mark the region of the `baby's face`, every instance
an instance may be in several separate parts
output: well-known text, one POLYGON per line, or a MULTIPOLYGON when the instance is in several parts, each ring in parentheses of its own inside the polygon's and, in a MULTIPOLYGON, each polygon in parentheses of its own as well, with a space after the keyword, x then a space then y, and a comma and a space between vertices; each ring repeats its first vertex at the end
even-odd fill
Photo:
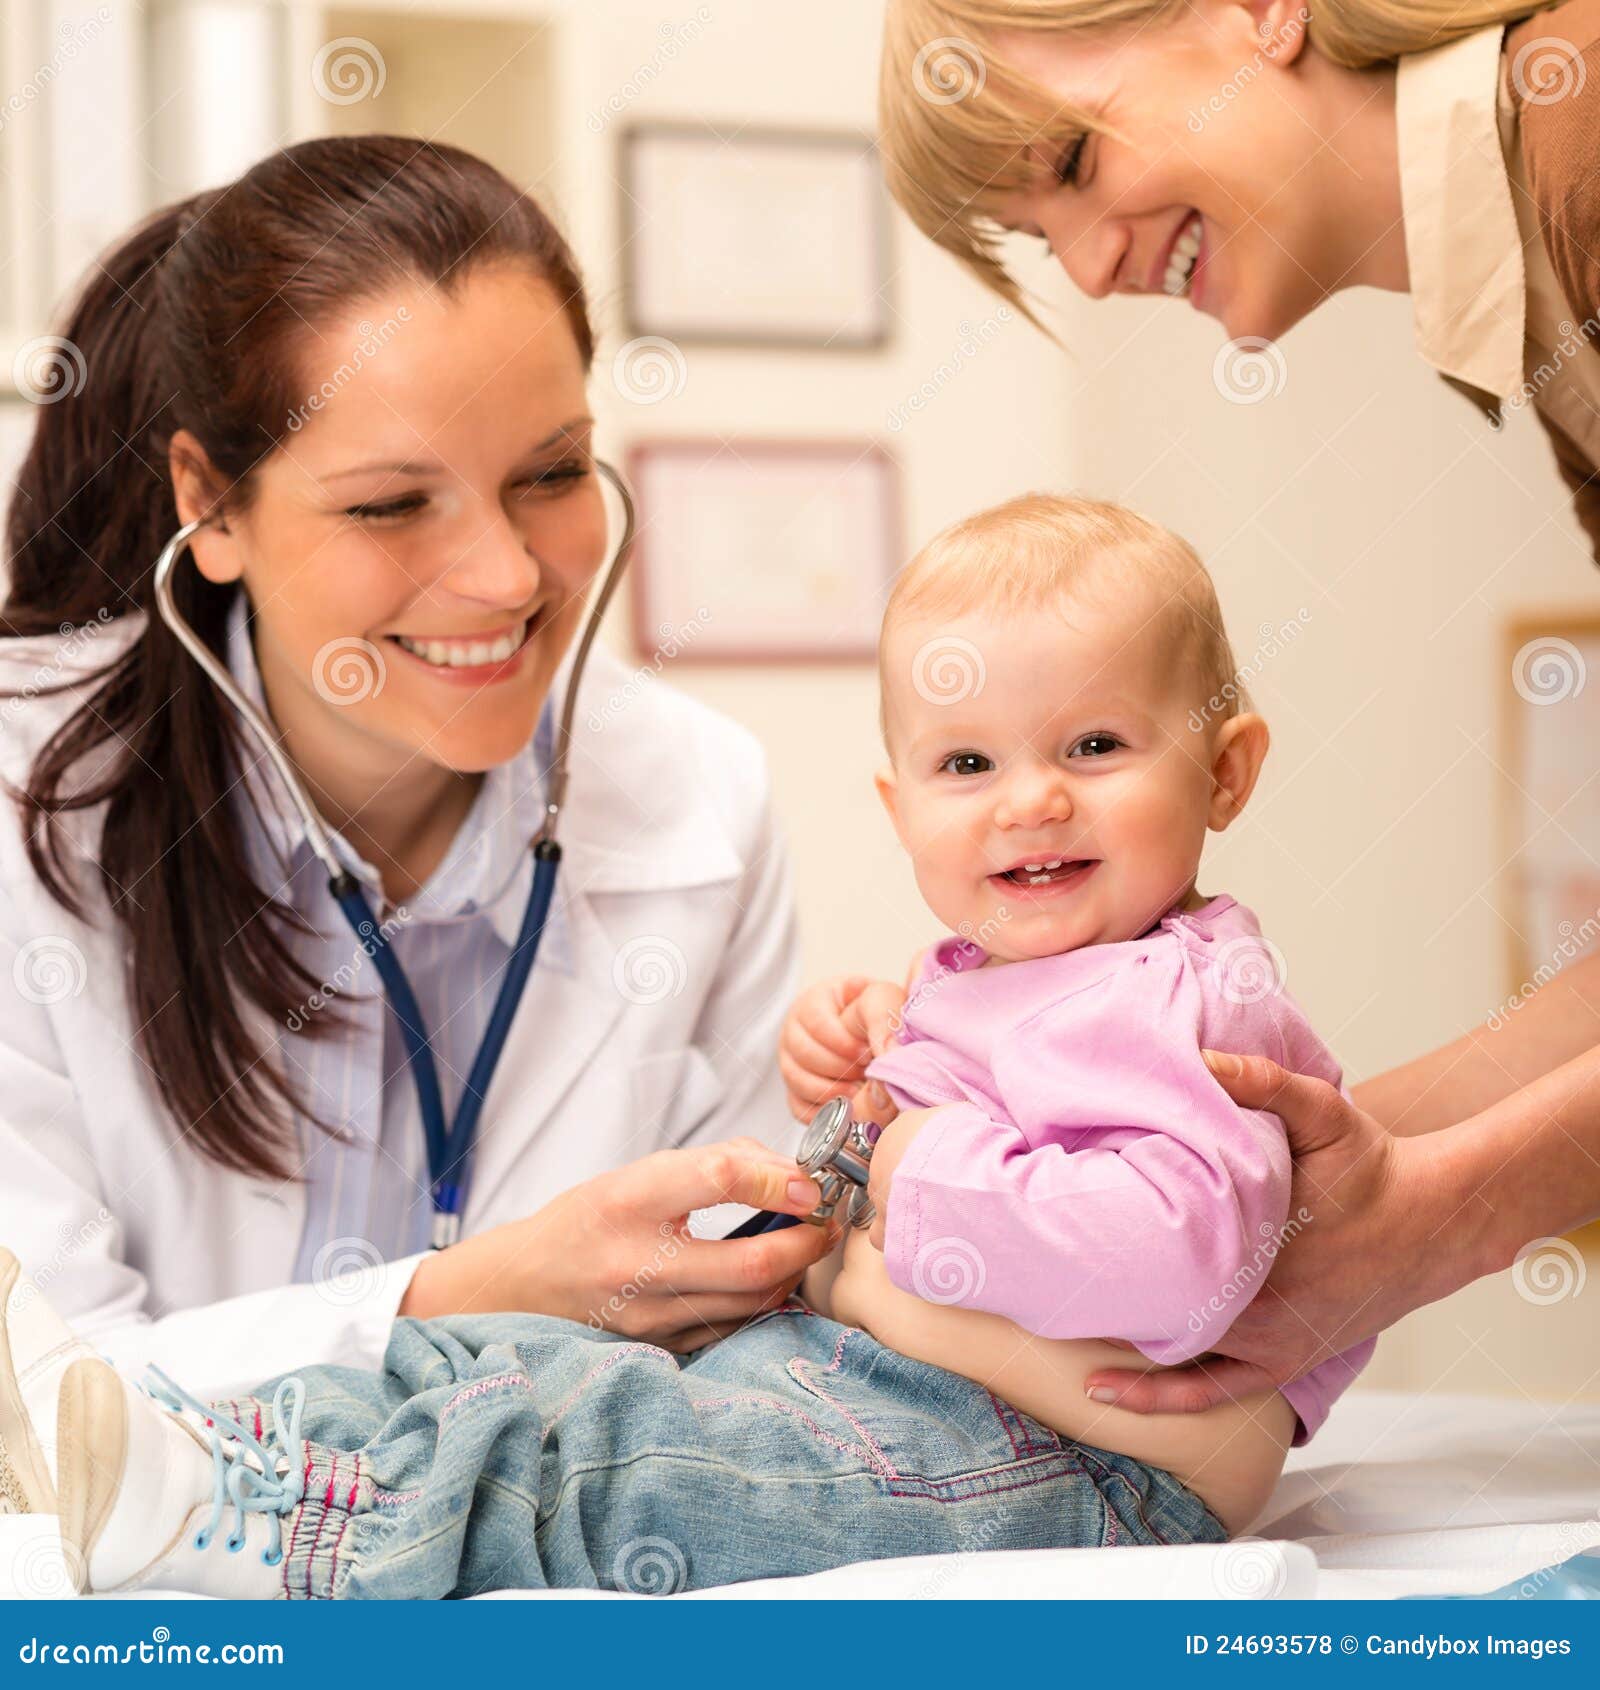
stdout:
POLYGON ((884 652, 885 707, 892 764, 879 785, 928 906, 948 928, 970 937, 998 960, 1022 960, 1135 937, 1193 890, 1213 791, 1208 732, 1196 733, 1187 722, 1201 684, 1176 654, 1142 594, 1120 608, 1073 604, 998 617, 980 613, 935 620, 909 617, 890 632, 884 652))

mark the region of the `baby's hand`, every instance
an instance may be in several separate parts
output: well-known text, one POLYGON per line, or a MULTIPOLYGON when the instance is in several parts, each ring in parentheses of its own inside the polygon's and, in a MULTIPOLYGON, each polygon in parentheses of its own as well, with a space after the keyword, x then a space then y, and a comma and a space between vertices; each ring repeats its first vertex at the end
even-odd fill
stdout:
POLYGON ((787 1018, 780 1043, 779 1062, 793 1116, 807 1124, 821 1104, 835 1095, 852 1095, 862 1080, 868 1062, 893 1042, 905 993, 898 984, 852 975, 820 983, 799 995, 787 1018))
POLYGON ((870 1242, 881 1252, 885 1248, 887 1211, 894 1171, 915 1137, 937 1110, 933 1107, 903 1110, 877 1137, 872 1153, 868 1191, 875 1208, 875 1215, 869 1231, 870 1242))

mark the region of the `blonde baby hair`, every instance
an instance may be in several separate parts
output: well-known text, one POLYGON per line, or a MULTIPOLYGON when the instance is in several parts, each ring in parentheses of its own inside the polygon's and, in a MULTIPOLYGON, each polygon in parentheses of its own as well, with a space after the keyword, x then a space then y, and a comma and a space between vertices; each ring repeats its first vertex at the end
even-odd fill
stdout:
MULTIPOLYGON (((1131 583, 1150 597, 1153 615, 1173 643, 1176 661, 1193 671, 1197 698, 1210 700, 1208 719, 1223 720, 1252 708, 1223 623, 1213 581, 1193 547, 1170 530, 1118 504, 1085 497, 1034 492, 1022 495, 956 522, 936 535, 896 577, 886 604, 878 648, 881 678, 890 632, 908 617, 952 618, 977 611, 1005 614, 1106 597, 1131 583)), ((886 687, 880 686, 880 726, 887 742, 886 687)))

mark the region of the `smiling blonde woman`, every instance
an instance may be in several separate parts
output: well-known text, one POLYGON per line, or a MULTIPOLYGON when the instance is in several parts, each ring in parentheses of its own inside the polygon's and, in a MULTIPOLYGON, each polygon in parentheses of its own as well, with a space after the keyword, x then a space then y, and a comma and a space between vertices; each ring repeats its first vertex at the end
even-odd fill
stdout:
POLYGON ((1280 337, 1332 295, 1355 285, 1411 292, 1419 353, 1498 424, 1504 410, 1531 404, 1549 435, 1592 545, 1600 545, 1600 117, 1600 0, 1542 9, 1525 4, 1284 0, 890 0, 880 92, 884 152, 891 190, 918 226, 1017 306, 1027 305, 1002 250, 1009 230, 1039 236, 1084 294, 1165 293, 1217 319, 1229 337, 1280 337))
MULTIPOLYGON (((889 0, 880 92, 883 151, 892 192, 918 226, 1008 300, 1028 310, 1006 240, 1014 231, 1038 237, 1086 295, 1157 294, 1215 317, 1230 338, 1276 338, 1349 286, 1410 292, 1419 354, 1498 426, 1506 411, 1532 406, 1548 435, 1593 548, 1600 542, 1600 0, 1548 7, 1488 0, 889 0)), ((1509 1025, 1477 1031, 1357 1088, 1353 1106, 1325 1084, 1259 1059, 1222 1059, 1217 1078, 1239 1103, 1280 1113, 1297 1148, 1295 1203, 1313 1196, 1320 1223, 1279 1256, 1267 1294, 1250 1303, 1207 1363, 1146 1378, 1108 1369, 1085 1382, 1127 1408, 1196 1409, 1300 1376, 1338 1350, 1511 1260, 1529 1240, 1561 1233, 1600 1213, 1600 1059, 1591 1004, 1600 990, 1600 958, 1567 969, 1509 1025)))

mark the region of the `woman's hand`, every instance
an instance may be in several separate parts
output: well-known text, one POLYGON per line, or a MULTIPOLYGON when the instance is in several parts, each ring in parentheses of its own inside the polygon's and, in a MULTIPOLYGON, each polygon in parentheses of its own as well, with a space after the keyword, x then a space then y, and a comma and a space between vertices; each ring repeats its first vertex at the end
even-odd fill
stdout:
POLYGON ((836 1095, 852 1095, 862 1080, 869 1060, 887 1049, 896 1036, 905 993, 899 985, 862 976, 849 976, 819 983, 800 994, 788 1015, 780 1043, 779 1062, 794 1118, 807 1124, 823 1102, 836 1095))
POLYGON ((421 1318, 460 1313, 520 1311, 558 1316, 683 1351, 699 1348, 785 1301, 808 1266, 836 1243, 838 1231, 804 1224, 745 1240, 695 1240, 686 1229, 689 1212, 729 1201, 800 1216, 817 1206, 818 1190, 792 1160, 751 1138, 694 1148, 664 1150, 579 1185, 525 1219, 507 1223, 441 1251, 421 1262, 398 1313, 421 1318))
POLYGON ((1245 1058, 1207 1051, 1204 1058, 1225 1091, 1244 1108, 1270 1110, 1283 1120, 1294 1156, 1289 1223, 1305 1216, 1273 1261, 1268 1279, 1231 1325, 1215 1352, 1186 1366, 1149 1373, 1099 1368, 1084 1381, 1094 1399, 1139 1412, 1203 1411, 1222 1401, 1282 1385, 1462 1282, 1440 1275, 1439 1261, 1452 1247, 1441 1233, 1452 1217, 1440 1212, 1439 1194, 1449 1185, 1430 1176, 1430 1160, 1450 1137, 1396 1138, 1324 1081, 1289 1073, 1265 1058, 1245 1058))

